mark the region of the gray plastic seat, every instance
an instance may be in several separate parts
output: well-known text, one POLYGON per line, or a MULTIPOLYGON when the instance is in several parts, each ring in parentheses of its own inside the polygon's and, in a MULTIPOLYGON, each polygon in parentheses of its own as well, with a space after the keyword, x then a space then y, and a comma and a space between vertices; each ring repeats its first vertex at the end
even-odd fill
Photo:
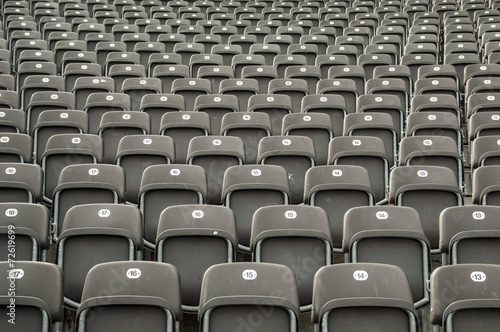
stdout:
POLYGON ((304 136, 309 137, 313 140, 317 165, 326 165, 328 158, 328 146, 330 141, 333 137, 333 128, 330 117, 326 114, 322 113, 293 113, 284 115, 282 127, 282 135, 291 136, 304 136))
POLYGON ((290 204, 299 204, 303 202, 304 196, 304 181, 307 170, 315 166, 316 160, 314 148, 314 144, 311 138, 303 136, 272 136, 262 138, 259 143, 257 163, 271 165, 278 165, 284 167, 288 174, 290 189, 290 204))
POLYGON ((496 206, 500 204, 498 197, 498 175, 500 171, 500 166, 496 165, 491 165, 489 166, 483 166, 476 169, 472 175, 472 200, 473 204, 486 205, 494 205, 496 206))
POLYGON ((400 140, 399 129, 396 127, 392 118, 389 114, 381 113, 374 113, 369 112, 365 113, 353 113, 347 115, 344 121, 344 136, 372 136, 381 138, 383 141, 387 152, 387 156, 390 168, 394 167, 396 163, 398 154, 398 145, 400 140))
POLYGON ((304 203, 309 205, 323 208, 327 214, 329 220, 333 246, 336 253, 342 252, 342 237, 345 213, 351 208, 359 206, 368 206, 374 204, 374 196, 368 172, 364 167, 348 165, 329 165, 327 166, 316 166, 311 168, 306 172, 304 194, 304 203))
POLYGON ((306 96, 302 99, 301 112, 304 113, 324 113, 330 116, 334 137, 341 136, 343 135, 343 125, 345 117, 348 112, 344 96, 333 94, 315 94, 306 96))
POLYGON ((33 140, 30 136, 26 134, 10 133, 0 133, 0 162, 9 163, 13 162, 24 163, 31 163, 33 160, 33 140))
POLYGON ((88 119, 89 123, 88 130, 89 134, 97 134, 98 132, 102 117, 104 113, 112 111, 131 111, 131 103, 130 96, 120 93, 116 93, 96 92, 90 94, 87 98, 85 105, 82 110, 88 114, 88 119))
POLYGON ((244 147, 243 142, 239 137, 223 136, 198 136, 191 139, 188 148, 186 162, 190 165, 198 165, 204 167, 207 177, 207 203, 214 204, 221 204, 222 200, 222 190, 224 173, 229 167, 244 164, 244 147))
POLYGON ((245 164, 255 164, 257 160, 258 144, 263 137, 271 136, 271 122, 268 114, 257 112, 252 113, 244 112, 239 112, 235 113, 227 113, 223 116, 221 124, 221 135, 228 136, 235 136, 240 138, 243 140, 245 153, 245 164))
POLYGON ((1 178, 0 185, 2 188, 0 195, 1 202, 15 202, 38 203, 42 201, 43 172, 40 166, 33 164, 24 164, 16 162, 17 163, 0 163, 1 178))
POLYGON ((430 322, 436 329, 440 327, 446 332, 455 332, 470 331, 477 328, 480 323, 481 330, 487 332, 496 330, 500 321, 497 314, 498 310, 498 286, 500 282, 500 266, 491 264, 458 264, 458 265, 439 267, 433 273, 430 280, 431 300, 431 309, 430 322), (449 293, 453 291, 457 293, 452 296, 442 296, 449 293))
POLYGON ((153 165, 146 168, 143 172, 138 196, 138 206, 143 216, 143 234, 145 245, 149 248, 154 248, 155 240, 157 235, 158 223, 161 214, 163 210, 171 206, 190 204, 204 204, 207 193, 207 183, 206 174, 203 168, 199 166, 174 164, 175 165, 153 165))
POLYGON ((156 240, 156 261, 172 264, 180 273, 182 306, 184 311, 197 311, 200 300, 201 281, 206 270, 215 264, 230 263, 234 261, 237 248, 236 228, 233 214, 230 209, 220 206, 208 205, 189 204, 168 207, 161 214, 158 224, 158 230, 156 240))
POLYGON ((0 261, 18 261, 46 261, 48 251, 50 247, 50 240, 49 236, 51 217, 49 209, 41 204, 23 203, 6 202, 0 204, 0 247, 2 247, 3 251, 0 261), (12 241, 15 237, 15 252, 11 253, 12 241))
POLYGON ((84 110, 87 100, 88 96, 93 93, 111 93, 115 91, 114 82, 113 78, 105 77, 80 77, 76 79, 72 92, 75 96, 75 109, 80 110, 84 110))
POLYGON ((328 218, 323 209, 304 205, 299 206, 276 205, 259 208, 253 216, 251 238, 250 242, 253 254, 253 261, 280 264, 288 266, 294 273, 296 277, 298 288, 300 308, 302 312, 310 310, 312 305, 312 294, 314 274, 323 266, 330 265, 332 261, 332 242, 328 218))
POLYGON ((386 149, 384 143, 381 138, 372 136, 345 136, 343 137, 334 137, 330 142, 329 146, 328 165, 355 165, 365 167, 368 171, 370 175, 371 186, 375 196, 375 201, 378 205, 387 202, 387 188, 389 184, 389 164, 386 149))
POLYGON ((265 310, 268 314, 262 316, 261 324, 258 329, 263 332, 298 332, 299 305, 295 279, 292 271, 287 267, 279 264, 261 263, 227 263, 225 264, 218 264, 208 269, 203 278, 200 299, 200 305, 198 317, 201 324, 200 330, 205 332, 216 331, 233 330, 243 326, 247 329, 252 329, 254 313, 265 310))
POLYGON ((144 171, 147 167, 152 165, 171 164, 175 159, 174 141, 170 137, 157 135, 128 135, 121 138, 118 144, 115 160, 115 164, 122 167, 125 172, 125 201, 136 204, 138 200, 138 196, 140 188, 142 175, 144 171))
POLYGON ((462 156, 455 141, 451 138, 444 136, 414 136, 403 138, 400 143, 400 148, 399 165, 430 165, 446 167, 453 171, 456 177, 459 187, 465 191, 464 174, 464 169, 462 156))
POLYGON ((469 264, 473 263, 488 264, 498 264, 498 256, 494 253, 498 250, 499 241, 498 237, 499 229, 496 216, 500 212, 500 208, 496 206, 477 206, 471 205, 469 206, 449 207, 442 211, 439 218, 440 235, 439 248, 442 254, 444 254, 443 265, 448 264, 469 264))
POLYGON ((47 141, 46 149, 41 156, 41 165, 44 172, 43 192, 45 201, 51 202, 55 188, 58 182, 60 173, 65 166, 76 164, 96 164, 102 162, 103 151, 102 140, 99 136, 88 134, 58 134, 50 137, 47 141))
POLYGON ((419 215, 413 208, 396 206, 383 206, 369 207, 353 207, 344 216, 343 249, 348 258, 345 262, 368 263, 379 263, 395 265, 401 268, 407 275, 416 308, 426 304, 429 300, 429 293, 427 287, 429 276, 430 249, 428 241, 425 236, 419 215), (394 252, 395 248, 399 248, 395 256, 394 252))
POLYGON ((251 248, 250 244, 251 238, 252 217, 257 209, 263 206, 276 205, 287 205, 290 201, 290 194, 287 174, 284 168, 280 166, 270 165, 242 165, 229 167, 224 174, 222 189, 222 197, 224 205, 230 208, 234 213, 237 230, 238 240, 238 246, 240 250, 249 252, 251 248))
POLYGON ((290 78, 278 78, 270 80, 268 87, 269 94, 275 94, 288 95, 292 102, 292 113, 299 113, 301 108, 301 102, 303 97, 309 94, 309 89, 306 81, 300 78, 288 79, 290 78))
POLYGON ((470 148, 471 152, 471 168, 472 172, 478 168, 483 166, 492 165, 499 165, 498 152, 498 140, 500 140, 500 136, 493 135, 491 136, 479 137, 474 140, 470 148))
POLYGON ((190 140, 195 137, 200 136, 208 136, 210 132, 210 119, 207 113, 192 111, 190 112, 171 112, 165 113, 162 117, 160 125, 160 134, 162 135, 171 137, 175 143, 175 157, 176 163, 186 163, 187 153, 190 140))
POLYGON ((150 123, 149 114, 142 112, 134 112, 112 111, 103 113, 97 133, 102 138, 103 144, 103 163, 113 164, 115 161, 116 154, 119 143, 122 137, 129 135, 146 135, 150 133, 150 123))
POLYGON ((435 112, 428 112, 410 113, 407 118, 406 127, 406 136, 446 136, 452 138, 456 143, 459 152, 463 155, 462 146, 463 138, 462 129, 460 125, 460 120, 455 113, 444 112, 437 111, 435 112))
POLYGON ((322 79, 317 83, 316 92, 318 94, 339 95, 344 97, 346 108, 346 113, 352 113, 356 112, 357 103, 357 99, 360 93, 357 88, 356 83, 353 79, 347 78, 342 78, 338 79, 322 79))
POLYGON ((95 165, 91 164, 78 164, 65 166, 61 171, 57 185, 54 190, 52 203, 53 221, 52 226, 53 234, 53 238, 57 239, 64 219, 67 212, 71 207, 78 205, 98 203, 108 203, 119 204, 123 201, 125 190, 125 173, 120 166, 100 164, 95 165))
POLYGON ((0 132, 5 133, 9 132, 12 133, 26 133, 26 117, 25 112, 19 109, 0 108, 0 132))
POLYGON ((63 301, 63 273, 59 267, 52 263, 21 261, 16 261, 14 270, 9 262, 0 262, 0 288, 3 292, 0 296, 0 301, 2 308, 2 313, 6 318, 0 322, 0 328, 5 331, 35 331, 48 332, 52 330, 52 327, 59 328, 64 318, 63 301), (13 318, 9 315, 12 309, 8 307, 10 303, 15 303, 15 314, 13 318), (15 282, 15 294, 9 294, 9 290, 11 282, 15 282))
POLYGON ((259 94, 251 96, 248 100, 248 112, 260 112, 267 113, 270 117, 271 121, 272 135, 280 135, 282 126, 283 117, 286 115, 294 112, 292 101, 290 96, 279 94, 259 94))
POLYGON ((194 105, 194 111, 199 112, 204 112, 208 114, 210 118, 210 126, 211 124, 210 132, 217 135, 221 132, 221 124, 223 116, 228 113, 233 113, 239 111, 239 104, 237 96, 226 94, 209 94, 207 95, 201 95, 196 98, 194 105))
POLYGON ((134 206, 119 204, 87 204, 75 206, 69 209, 62 224, 61 230, 56 244, 58 255, 56 263, 64 272, 64 298, 65 304, 75 309, 79 307, 81 301, 85 278, 90 269, 97 264, 113 261, 120 261, 135 260, 140 258, 143 247, 141 232, 141 215, 139 210, 134 206))
POLYGON ((239 102, 239 112, 245 112, 249 110, 248 105, 250 98, 260 93, 260 84, 257 79, 249 78, 235 78, 233 79, 225 79, 220 82, 219 89, 219 94, 228 94, 233 95, 237 97, 239 102))
POLYGON ((190 78, 180 78, 173 81, 171 93, 180 95, 184 96, 186 103, 186 111, 194 111, 194 104, 195 100, 199 95, 203 95, 212 93, 212 89, 210 80, 206 79, 190 78))
POLYGON ((144 96, 148 94, 157 94, 162 93, 162 85, 160 80, 156 78, 142 77, 143 78, 133 77, 131 78, 126 78, 123 82, 121 90, 121 93, 129 96, 131 101, 130 110, 133 111, 139 111, 141 101, 144 96))
POLYGON ((150 120, 150 132, 153 134, 159 134, 160 132, 161 119, 164 114, 170 112, 176 112, 185 110, 185 101, 183 96, 170 94, 147 94, 142 97, 141 102, 139 109, 140 112, 148 113, 150 120))
POLYGON ((451 170, 445 167, 435 166, 417 165, 419 166, 400 166, 393 169, 390 175, 389 203, 401 206, 413 207, 420 215, 424 232, 430 243, 431 253, 438 253, 439 241, 439 214, 446 208, 452 206, 459 206, 463 205, 463 195, 457 183, 455 175, 451 170))
POLYGON ((88 132, 88 117, 86 113, 82 111, 72 110, 46 110, 41 112, 36 123, 33 128, 34 151, 34 159, 36 163, 41 164, 41 156, 45 150, 47 141, 49 137, 56 134, 73 133, 83 134, 88 132))
POLYGON ((112 262, 99 264, 90 270, 86 278, 82 295, 82 303, 77 313, 78 328, 87 330, 106 330, 112 332, 127 330, 134 332, 147 330, 152 331, 179 331, 179 322, 182 317, 180 283, 178 272, 172 265, 158 262, 135 261, 133 262, 112 262), (102 294, 102 289, 107 289, 109 280, 116 280, 117 276, 126 281, 124 287, 116 287, 110 290, 109 294, 102 294))
POLYGON ((212 92, 215 94, 219 94, 220 84, 224 79, 230 79, 234 78, 233 70, 230 66, 222 65, 204 65, 199 68, 198 71, 197 77, 210 80, 212 88, 212 92))
POLYGON ((352 263, 326 266, 319 270, 315 277, 313 293, 312 321, 317 328, 321 328, 325 331, 339 330, 344 331, 372 331, 374 327, 386 331, 417 331, 417 314, 413 304, 411 290, 404 272, 398 267, 386 264, 370 263, 352 263), (331 287, 332 283, 339 287, 331 287))
POLYGON ((489 112, 481 112, 474 114, 469 118, 468 123, 469 144, 471 144, 476 138, 481 137, 493 135, 500 135, 500 129, 499 125, 498 120, 500 120, 500 113, 495 111, 489 112))

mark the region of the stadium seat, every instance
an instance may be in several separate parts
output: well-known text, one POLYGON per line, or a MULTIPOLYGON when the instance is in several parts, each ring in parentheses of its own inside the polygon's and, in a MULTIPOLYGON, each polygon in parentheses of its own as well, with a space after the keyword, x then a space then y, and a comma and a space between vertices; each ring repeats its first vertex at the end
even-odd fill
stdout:
POLYGON ((207 191, 207 184, 206 173, 202 167, 193 165, 184 165, 177 164, 173 165, 153 165, 146 168, 142 175, 137 204, 143 215, 144 222, 143 229, 144 243, 149 248, 154 248, 156 239, 159 219, 163 210, 171 206, 190 204, 204 204, 206 199, 207 191))
POLYGON ((16 261, 14 270, 9 262, 0 262, 1 280, 3 280, 0 285, 2 292, 0 296, 0 302, 2 306, 2 314, 6 317, 0 324, 1 329, 7 331, 22 331, 26 330, 48 332, 53 329, 59 329, 64 318, 63 301, 63 273, 59 267, 52 263, 21 261, 16 261), (9 290, 12 283, 15 284, 15 294, 9 294, 9 290), (8 307, 11 303, 15 303, 13 316, 11 315, 12 309, 8 307))
POLYGON ((493 331, 497 328, 499 320, 496 314, 497 308, 498 277, 500 272, 498 265, 488 264, 458 264, 458 265, 439 267, 432 273, 430 281, 431 307, 430 323, 437 328, 442 327, 443 331, 449 332, 453 331, 458 332, 477 328, 480 323, 482 331, 493 331), (446 294, 455 294, 450 297, 446 294))
POLYGON ((162 164, 171 164, 175 159, 174 141, 170 137, 157 135, 128 135, 121 138, 118 144, 115 160, 115 164, 122 167, 125 172, 125 200, 134 204, 138 202, 138 195, 140 188, 142 175, 144 171, 148 166, 162 164))
POLYGON ((93 92, 89 95, 83 108, 83 111, 87 113, 89 122, 88 131, 91 134, 97 134, 103 114, 112 111, 131 111, 131 103, 130 96, 120 93, 93 92))
POLYGON ((314 275, 321 267, 332 264, 332 247, 329 222, 326 214, 323 209, 306 205, 298 206, 277 205, 259 208, 253 216, 251 238, 250 242, 252 250, 254 262, 262 262, 286 265, 293 271, 297 282, 300 307, 301 311, 310 311, 312 304, 312 292, 314 275))
POLYGON ((61 172, 56 186, 54 190, 52 203, 53 221, 52 226, 53 234, 53 238, 57 239, 64 219, 69 209, 74 206, 79 205, 97 203, 112 203, 117 204, 121 203, 124 197, 125 189, 125 172, 119 167, 114 165, 94 164, 75 164, 64 167, 61 172))
POLYGON ((42 193, 43 173, 40 166, 33 164, 9 163, 0 163, 0 169, 1 179, 0 184, 2 188, 2 191, 0 195, 1 201, 5 203, 10 202, 41 203, 42 199, 42 193))
POLYGON ((181 283, 181 289, 182 307, 184 311, 197 311, 200 303, 200 297, 201 281, 206 270, 213 265, 234 262, 237 248, 236 228, 233 215, 230 209, 220 206, 208 205, 189 204, 168 207, 160 215, 156 240, 156 261, 172 264, 179 272, 181 283))
POLYGON ((429 264, 430 260, 428 240, 425 236, 420 218, 417 212, 412 208, 395 206, 383 206, 369 207, 354 207, 346 212, 344 219, 343 249, 349 258, 346 262, 361 263, 379 263, 395 265, 401 268, 405 273, 410 284, 415 307, 419 307, 426 304, 429 300, 429 293, 427 287, 429 276, 429 264), (396 247, 402 249, 394 256, 394 251, 396 247))
POLYGON ((352 263, 350 264, 337 264, 323 267, 316 273, 313 288, 312 322, 316 327, 328 331, 340 330, 345 331, 367 331, 367 325, 370 331, 374 328, 386 331, 417 331, 418 315, 414 307, 411 289, 405 274, 398 266, 376 263, 352 263), (332 283, 339 287, 331 287, 332 283))
POLYGON ((224 174, 222 186, 222 194, 223 204, 234 212, 238 238, 238 246, 240 250, 250 252, 251 248, 250 244, 252 223, 252 218, 256 210, 262 206, 277 205, 286 205, 290 203, 290 193, 288 179, 286 171, 283 167, 272 165, 242 165, 229 167, 224 174))
POLYGON ((49 236, 51 219, 50 210, 46 207, 40 204, 5 202, 7 203, 0 203, 0 245, 3 251, 0 261, 18 261, 47 261, 47 253, 50 247, 50 240, 49 236), (13 237, 15 244, 15 252, 12 252, 12 242, 13 237))
POLYGON ((119 261, 135 260, 140 258, 143 247, 141 232, 141 213, 136 207, 122 204, 86 204, 75 206, 68 211, 62 225, 56 246, 58 254, 56 263, 64 272, 64 301, 67 306, 77 309, 81 302, 85 278, 90 269, 100 263, 119 261))
POLYGON ((299 305, 295 277, 289 268, 279 264, 261 263, 243 263, 232 263, 218 264, 209 268, 203 278, 200 299, 200 307, 198 313, 201 329, 208 332, 213 331, 234 330, 238 328, 250 330, 255 328, 254 316, 263 317, 259 321, 259 330, 265 332, 275 331, 298 332, 299 305), (266 315, 260 313, 266 311, 266 315))
POLYGON ((159 130, 161 135, 168 136, 174 140, 175 146, 175 161, 179 164, 186 164, 187 153, 190 140, 197 136, 208 136, 210 133, 210 118, 207 113, 190 111, 192 112, 170 112, 166 113, 162 116, 159 130))
POLYGON ((82 296, 82 303, 77 314, 78 328, 89 330, 93 329, 115 331, 126 329, 133 331, 148 330, 162 330, 179 331, 179 322, 182 317, 179 273, 172 265, 158 262, 109 262, 111 263, 100 264, 90 270, 85 282, 84 290, 82 296), (101 290, 107 286, 103 284, 104 280, 115 279, 117 275, 127 282, 123 287, 111 289, 109 294, 102 294, 101 290))
POLYGON ((495 220, 500 208, 493 206, 471 206, 450 207, 443 210, 439 217, 440 237, 439 248, 442 254, 444 254, 443 265, 468 264, 476 263, 487 264, 497 264, 497 257, 494 253, 498 245, 497 233, 498 231, 498 225, 495 220))
POLYGON ((452 206, 459 206, 463 205, 463 195, 457 183, 455 174, 449 168, 438 166, 429 166, 420 165, 416 166, 400 166, 393 169, 390 175, 389 203, 401 206, 406 206, 414 208, 419 214, 421 218, 424 232, 430 243, 431 253, 438 253, 439 241, 439 214, 446 208, 452 206))
POLYGON ((33 140, 30 136, 26 134, 10 133, 2 133, 0 136, 0 162, 5 163, 31 163, 33 160, 33 140))
POLYGON ((50 137, 47 141, 45 152, 41 156, 41 164, 44 174, 43 187, 44 201, 51 202, 55 188, 58 182, 60 173, 64 167, 74 164, 96 164, 102 162, 103 147, 102 146, 102 140, 98 135, 84 134, 58 134, 50 137))
POLYGON ((238 137, 211 135, 213 136, 198 136, 191 139, 188 148, 186 162, 190 165, 198 165, 204 168, 207 176, 207 203, 220 205, 222 200, 222 190, 224 173, 230 166, 241 165, 245 164, 244 155, 244 148, 243 141, 238 137))

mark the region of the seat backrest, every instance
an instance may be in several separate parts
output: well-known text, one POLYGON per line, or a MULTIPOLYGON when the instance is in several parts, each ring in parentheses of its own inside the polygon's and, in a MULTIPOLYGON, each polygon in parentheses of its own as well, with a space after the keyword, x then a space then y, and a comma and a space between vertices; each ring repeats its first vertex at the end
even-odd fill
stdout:
POLYGON ((376 263, 352 263, 325 266, 316 273, 315 278, 313 292, 312 322, 327 331, 334 330, 355 331, 369 323, 372 328, 376 328, 386 331, 397 331, 401 330, 412 331, 417 331, 416 323, 417 317, 409 284, 405 274, 399 267, 393 265, 376 263), (331 287, 332 283, 339 287, 331 287))
POLYGON ((136 112, 110 111, 104 113, 101 118, 97 133, 103 140, 103 146, 104 150, 103 155, 103 161, 110 164, 114 163, 119 142, 122 137, 129 135, 143 135, 150 133, 150 119, 148 114, 143 112, 136 112))
POLYGON ((176 164, 174 165, 153 165, 146 168, 143 173, 139 192, 138 205, 143 215, 144 221, 144 237, 146 246, 150 247, 154 247, 158 226, 158 222, 161 212, 170 206, 188 204, 204 204, 207 193, 207 181, 205 171, 201 166, 176 164))
POLYGON ((391 168, 394 166, 397 159, 398 149, 398 144, 400 140, 399 128, 395 125, 391 115, 383 113, 355 113, 347 115, 344 122, 344 136, 374 136, 382 139, 386 148, 388 161, 391 168))
POLYGON ((223 116, 228 113, 239 112, 239 102, 237 97, 233 95, 225 94, 210 94, 208 95, 201 95, 196 98, 194 105, 194 111, 207 113, 209 115, 211 127, 210 132, 216 135, 220 134, 221 124, 223 116))
POLYGON ((250 235, 253 215, 257 209, 263 206, 289 204, 289 184, 286 171, 283 167, 274 165, 241 165, 229 167, 225 172, 222 185, 222 197, 224 205, 232 209, 235 216, 237 226, 239 247, 242 250, 250 251, 250 235))
POLYGON ((496 215, 500 210, 497 206, 471 206, 466 206, 450 207, 443 210, 439 217, 440 238, 439 247, 441 253, 448 255, 448 260, 449 264, 463 264, 474 263, 497 264, 498 260, 494 253, 499 243, 498 239, 499 229, 496 220, 496 215))
POLYGON ((316 159, 313 140, 305 136, 271 136, 269 137, 264 137, 259 143, 257 163, 263 164, 278 165, 284 167, 287 171, 290 185, 291 203, 298 204, 303 202, 305 172, 316 164, 316 159))
POLYGON ((326 165, 328 158, 328 145, 333 136, 333 127, 330 118, 327 114, 319 113, 310 113, 306 114, 302 113, 292 113, 284 116, 282 126, 282 135, 295 136, 305 136, 309 137, 313 140, 317 165, 326 165))
POLYGON ((145 169, 149 166, 157 164, 171 164, 175 158, 174 142, 169 136, 151 135, 128 135, 121 138, 118 145, 115 161, 115 164, 120 166, 124 169, 126 176, 125 189, 125 197, 126 201, 136 203, 137 201, 142 175, 145 169))
POLYGON ((80 303, 85 277, 90 269, 97 264, 105 262, 135 260, 143 249, 142 234, 142 219, 140 211, 135 206, 120 204, 87 204, 75 206, 68 210, 62 225, 60 234, 56 244, 59 255, 55 263, 64 270, 64 291, 65 303, 76 309, 80 303), (91 253, 85 250, 91 247, 95 250, 91 253))
POLYGON ((463 195, 458 186, 455 175, 450 169, 440 166, 413 165, 411 166, 400 166, 393 169, 390 175, 389 203, 401 206, 413 207, 419 214, 421 218, 424 232, 430 243, 432 253, 437 251, 439 244, 439 230, 437 222, 440 213, 447 207, 463 205, 463 195))
POLYGON ((244 146, 243 142, 239 137, 225 136, 199 136, 192 138, 189 144, 187 154, 187 163, 191 165, 198 165, 203 167, 207 175, 208 186, 207 197, 207 202, 213 204, 220 204, 221 200, 222 186, 222 182, 224 173, 229 166, 241 165, 245 163, 244 156, 244 146))
POLYGON ((371 136, 346 136, 342 137, 335 137, 330 141, 329 150, 328 164, 333 165, 356 165, 365 167, 369 173, 372 186, 375 196, 375 202, 380 203, 387 201, 387 194, 386 190, 389 183, 388 179, 389 173, 389 167, 387 153, 384 143, 379 137, 371 136))
POLYGON ((341 252, 341 244, 342 240, 340 235, 343 231, 343 226, 344 214, 351 208, 357 206, 374 205, 374 196, 368 171, 363 166, 345 165, 329 165, 327 166, 316 166, 311 168, 307 171, 305 176, 304 199, 304 203, 313 206, 317 206, 323 208, 326 212, 328 216, 330 224, 330 228, 333 239, 333 244, 335 252, 341 252))
POLYGON ((189 311, 197 311, 199 304, 199 298, 203 274, 211 266, 216 264, 233 262, 238 245, 233 211, 226 207, 210 205, 188 204, 168 207, 160 214, 156 239, 156 261, 170 263, 176 267, 180 274, 183 309, 189 311))
POLYGON ((253 262, 271 262, 288 266, 293 271, 297 281, 301 311, 310 311, 312 303, 312 293, 314 274, 323 266, 331 264, 332 242, 328 217, 322 208, 303 205, 299 206, 276 205, 259 208, 253 216, 250 244, 253 254, 253 262))
POLYGON ((77 110, 46 110, 41 112, 36 123, 33 128, 34 150, 34 159, 36 163, 41 164, 41 156, 45 150, 48 138, 56 134, 71 133, 78 133, 83 134, 88 132, 88 117, 85 112, 77 110))
POLYGON ((156 262, 135 261, 133 262, 110 262, 97 265, 90 270, 86 278, 82 298, 82 303, 77 313, 80 328, 93 329, 113 331, 128 330, 138 331, 143 329, 150 330, 175 330, 176 323, 182 318, 180 284, 179 275, 175 267, 169 264, 156 262), (108 287, 109 280, 118 280, 123 280, 123 287, 108 287), (103 294, 102 289, 109 289, 109 293, 103 294), (113 328, 110 330, 109 321, 113 321, 113 328))
POLYGON ((429 275, 429 244, 424 232, 420 218, 416 210, 409 207, 393 206, 366 206, 352 208, 345 214, 344 221, 343 246, 344 252, 349 253, 349 262, 367 262, 391 264, 398 266, 405 272, 411 287, 413 299, 416 307, 426 304, 429 300, 429 295, 426 285, 429 275), (395 256, 393 250, 397 246, 403 249, 395 256))
POLYGON ((433 165, 446 167, 453 171, 456 177, 458 185, 462 188, 464 188, 462 155, 458 149, 456 142, 452 138, 444 136, 429 136, 416 136, 403 138, 400 143, 400 150, 399 165, 433 165))
POLYGON ((46 207, 40 204, 22 203, 15 203, 0 203, 0 239, 0 243, 4 251, 0 261, 8 261, 12 256, 8 249, 9 239, 12 239, 14 233, 15 241, 15 261, 26 260, 40 261, 45 257, 50 246, 49 236, 50 226, 50 210, 46 207))
POLYGON ((213 266, 208 269, 203 278, 200 300, 199 319, 204 330, 210 331, 234 330, 239 326, 244 326, 251 329, 253 322, 252 318, 255 313, 267 308, 268 315, 262 315, 262 323, 258 329, 262 331, 297 331, 297 318, 299 314, 299 306, 295 278, 292 271, 287 267, 279 264, 261 263, 227 263, 213 266))
POLYGON ((0 163, 0 185, 2 189, 0 192, 0 202, 16 202, 37 203, 42 201, 43 170, 40 166, 33 164, 11 163, 0 163))
POLYGON ((6 162, 31 163, 33 159, 33 140, 30 136, 26 134, 14 133, 0 133, 0 162, 6 162))
POLYGON ((103 150, 102 140, 99 136, 90 134, 58 134, 50 137, 47 141, 46 149, 41 157, 42 168, 44 172, 44 182, 43 191, 45 200, 51 201, 54 189, 56 187, 60 173, 65 166, 73 164, 86 163, 94 164, 102 162, 103 150))
POLYGON ((11 330, 13 325, 16 330, 24 330, 49 332, 53 323, 62 322, 64 314, 63 305, 63 273, 59 267, 52 263, 21 261, 16 261, 14 270, 9 262, 0 262, 0 286, 2 293, 0 296, 0 302, 2 306, 2 314, 7 317, 0 322, 0 326, 4 331, 11 330), (8 290, 13 282, 15 285, 15 294, 9 294, 8 290), (9 305, 13 303, 15 304, 14 315, 8 315, 13 312, 9 305), (20 316, 26 319, 16 319, 20 316), (47 316, 43 317, 44 312, 47 316))
POLYGON ((26 117, 25 112, 19 109, 0 108, 0 132, 25 133, 26 127, 26 117))
POLYGON ((73 206, 78 205, 96 203, 114 203, 118 204, 122 202, 125 192, 125 172, 120 166, 101 164, 75 164, 64 167, 60 173, 57 185, 54 190, 52 211, 54 215, 53 224, 54 224, 53 235, 55 239, 58 237, 61 226, 67 212, 73 206))
POLYGON ((480 167, 474 171, 473 175, 472 188, 472 200, 473 204, 488 205, 499 205, 498 196, 498 182, 497 177, 500 171, 500 166, 496 165, 489 166, 484 166, 480 167))
MULTIPOLYGON (((500 266, 491 264, 459 264, 457 265, 445 266, 437 268, 432 274, 430 280, 431 302, 431 309, 430 320, 431 324, 440 326, 453 325, 453 331, 468 331, 477 327, 477 322, 481 322, 483 331, 495 331, 498 322, 497 318, 493 313, 497 311, 498 307, 498 287, 500 284, 500 266)), ((444 331, 451 331, 448 327, 444 331)))

